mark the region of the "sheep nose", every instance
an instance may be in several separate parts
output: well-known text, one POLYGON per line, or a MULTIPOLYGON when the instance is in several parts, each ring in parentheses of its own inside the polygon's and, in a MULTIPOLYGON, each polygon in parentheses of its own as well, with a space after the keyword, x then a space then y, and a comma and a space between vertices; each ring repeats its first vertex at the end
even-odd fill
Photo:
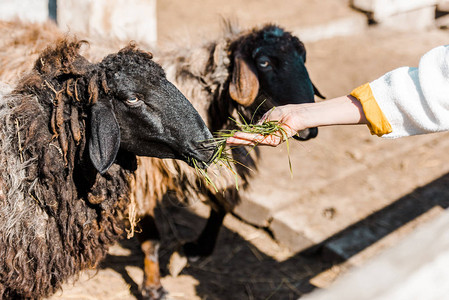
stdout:
POLYGON ((198 151, 199 157, 204 164, 205 164, 204 167, 207 167, 212 161, 215 155, 218 150, 217 147, 213 146, 210 142, 206 141, 204 142, 199 142, 196 148, 198 151))

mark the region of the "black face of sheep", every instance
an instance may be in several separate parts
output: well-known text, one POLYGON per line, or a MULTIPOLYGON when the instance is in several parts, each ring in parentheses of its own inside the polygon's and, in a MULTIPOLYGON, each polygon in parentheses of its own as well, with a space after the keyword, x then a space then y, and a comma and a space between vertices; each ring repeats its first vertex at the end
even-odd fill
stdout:
POLYGON ((99 94, 98 99, 91 109, 91 138, 89 142, 89 151, 92 162, 100 173, 104 173, 114 161, 120 148, 138 155, 165 158, 181 159, 191 164, 191 157, 202 163, 203 168, 212 156, 213 150, 202 147, 202 142, 209 140, 213 137, 201 118, 187 99, 166 79, 162 68, 151 60, 149 54, 128 49, 107 57, 99 65, 104 71, 108 91, 103 96, 99 94))
MULTIPOLYGON (((322 97, 311 81, 305 65, 306 57, 306 51, 302 42, 296 37, 274 25, 269 25, 254 32, 231 45, 234 57, 233 73, 229 88, 230 96, 238 103, 246 107, 252 107, 255 111, 264 100, 266 102, 258 108, 257 114, 263 114, 274 106, 289 104, 309 103, 314 102, 314 95, 322 97)), ((300 133, 301 139, 308 139, 317 136, 317 128, 300 133)))

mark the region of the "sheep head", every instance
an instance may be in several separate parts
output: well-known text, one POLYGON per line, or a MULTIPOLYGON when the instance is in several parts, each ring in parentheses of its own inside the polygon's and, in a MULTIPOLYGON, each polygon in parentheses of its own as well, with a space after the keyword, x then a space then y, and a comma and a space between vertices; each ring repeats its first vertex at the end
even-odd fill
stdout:
POLYGON ((89 142, 89 150, 91 159, 95 166, 100 172, 104 172, 111 165, 114 160, 119 148, 140 156, 150 156, 160 158, 169 158, 180 159, 190 163, 192 157, 205 164, 210 160, 214 150, 202 147, 202 143, 213 138, 204 122, 190 103, 166 78, 163 69, 151 59, 151 54, 136 49, 135 45, 130 45, 117 53, 107 56, 97 67, 99 74, 93 77, 102 88, 92 89, 98 91, 98 95, 94 94, 97 99, 92 106, 90 122, 91 126, 91 136, 89 142))
POLYGON ((51 128, 55 137, 59 137, 60 146, 64 154, 72 148, 67 145, 72 138, 78 144, 83 133, 87 140, 90 160, 95 168, 103 175, 114 162, 120 150, 136 155, 180 159, 190 163, 193 157, 205 166, 213 154, 213 149, 208 149, 202 146, 203 142, 211 139, 212 135, 199 115, 188 100, 167 80, 161 67, 153 61, 150 53, 139 50, 133 43, 116 53, 108 55, 99 64, 91 64, 78 52, 83 42, 62 40, 56 46, 46 49, 36 63, 34 70, 22 83, 21 87, 38 95, 41 101, 52 108, 51 128), (71 132, 66 131, 70 126, 71 132))
MULTIPOLYGON (((302 42, 290 33, 275 25, 268 25, 262 28, 243 35, 230 45, 233 63, 232 76, 230 80, 229 93, 233 100, 253 112, 264 101, 257 113, 262 114, 274 106, 314 102, 314 95, 322 97, 311 81, 305 65, 306 57, 306 51, 302 42)), ((316 136, 317 130, 313 129, 301 135, 306 139, 316 136)))

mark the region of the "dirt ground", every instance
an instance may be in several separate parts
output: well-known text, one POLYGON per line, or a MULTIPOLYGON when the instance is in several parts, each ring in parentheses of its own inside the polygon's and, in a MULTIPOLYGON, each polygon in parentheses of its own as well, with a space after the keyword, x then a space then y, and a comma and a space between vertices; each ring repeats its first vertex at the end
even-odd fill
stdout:
MULTIPOLYGON (((293 253, 286 247, 277 243, 266 230, 249 225, 233 216, 226 217, 214 254, 207 259, 191 263, 175 278, 169 275, 167 268, 169 257, 182 241, 193 239, 200 231, 207 215, 207 208, 196 202, 194 211, 167 199, 160 207, 158 216, 163 238, 161 252, 163 284, 170 293, 170 298, 190 300, 199 299, 295 299, 316 289, 309 280, 323 271, 334 267, 337 262, 326 259, 321 254, 293 253)), ((306 44, 308 52, 307 64, 312 79, 323 94, 330 98, 344 94, 360 84, 371 80, 391 69, 404 65, 416 65, 420 56, 428 50, 449 40, 449 32, 434 30, 426 32, 409 32, 395 33, 388 30, 369 29, 364 35, 334 38, 306 44)), ((239 19, 242 28, 267 22, 276 22, 288 29, 303 26, 306 18, 312 24, 314 18, 307 14, 308 5, 315 9, 319 1, 299 1, 295 0, 201 1, 162 0, 158 2, 159 18, 159 38, 161 47, 179 37, 188 37, 192 44, 201 40, 210 38, 219 31, 220 16, 239 19)), ((75 284, 67 284, 62 292, 50 299, 138 299, 138 286, 142 279, 142 257, 136 240, 131 239, 114 246, 97 272, 83 274, 75 284)), ((338 14, 338 9, 323 9, 324 18, 332 16, 331 12, 338 14)), ((327 143, 344 143, 344 139, 339 140, 329 137, 327 143)), ((285 170, 285 166, 273 166, 273 173, 282 174, 276 167, 285 170)), ((310 178, 321 170, 309 170, 310 178)), ((332 165, 332 158, 320 156, 319 160, 329 160, 332 165)), ((340 4, 346 1, 332 1, 340 4)), ((346 130, 348 136, 354 133, 346 130)))

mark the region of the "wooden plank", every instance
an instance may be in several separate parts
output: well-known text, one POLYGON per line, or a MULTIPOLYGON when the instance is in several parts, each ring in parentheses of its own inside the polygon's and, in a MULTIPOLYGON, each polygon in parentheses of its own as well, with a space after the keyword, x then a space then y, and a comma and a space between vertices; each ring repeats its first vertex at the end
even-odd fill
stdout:
POLYGON ((412 0, 414 1, 406 0, 351 0, 352 6, 363 11, 369 12, 373 14, 373 18, 377 21, 384 20, 393 15, 404 13, 423 8, 427 7, 436 6, 439 1, 437 0, 412 0))
POLYGON ((58 1, 57 10, 57 21, 59 26, 64 30, 70 29, 70 32, 86 34, 90 36, 98 36, 112 38, 116 38, 120 40, 132 40, 152 46, 156 44, 157 39, 156 0, 98 0, 94 1, 88 0, 66 0, 62 1, 58 1))
POLYGON ((24 21, 37 22, 43 22, 47 20, 48 16, 48 0, 24 0, 18 1, 4 0, 0 0, 0 19, 8 21, 13 20, 17 18, 24 21))
POLYGON ((330 300, 334 299, 357 300, 373 300, 388 299, 403 300, 424 299, 429 300, 446 299, 449 292, 449 246, 449 212, 447 209, 442 215, 419 228, 395 247, 388 250, 372 260, 367 264, 350 272, 339 280, 327 290, 319 290, 300 299, 304 300, 330 300))

